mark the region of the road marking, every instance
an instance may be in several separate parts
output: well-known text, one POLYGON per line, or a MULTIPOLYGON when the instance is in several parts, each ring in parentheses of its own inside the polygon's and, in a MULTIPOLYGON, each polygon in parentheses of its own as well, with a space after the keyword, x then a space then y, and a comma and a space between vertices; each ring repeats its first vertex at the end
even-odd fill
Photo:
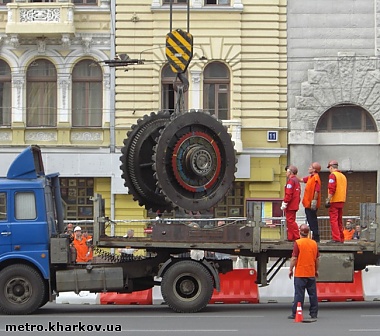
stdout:
POLYGON ((380 329, 349 329, 350 332, 379 332, 380 330, 380 329))

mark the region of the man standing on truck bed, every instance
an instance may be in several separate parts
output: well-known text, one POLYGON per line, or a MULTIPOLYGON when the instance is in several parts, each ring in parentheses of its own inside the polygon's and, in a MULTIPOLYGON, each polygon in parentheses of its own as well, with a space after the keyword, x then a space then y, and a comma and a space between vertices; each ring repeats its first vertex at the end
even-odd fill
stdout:
POLYGON ((302 203, 305 209, 306 218, 312 232, 312 237, 316 242, 320 241, 319 229, 318 224, 317 212, 321 202, 321 181, 319 175, 321 169, 321 165, 317 162, 313 162, 309 168, 309 175, 303 178, 299 178, 300 182, 306 183, 304 194, 303 198, 302 203))
POLYGON ((310 231, 308 226, 305 224, 300 225, 300 234, 301 238, 297 240, 294 244, 291 261, 290 260, 289 277, 291 279, 293 275, 293 270, 295 267, 294 278, 294 299, 292 309, 292 314, 287 318, 291 319, 295 319, 298 302, 300 302, 303 308, 305 293, 305 289, 307 290, 309 297, 310 304, 309 311, 311 318, 317 318, 318 314, 318 303, 316 281, 317 276, 318 278, 319 258, 319 250, 316 242, 308 237, 310 231))
POLYGON ((331 160, 328 164, 327 168, 329 169, 330 173, 328 183, 328 196, 325 204, 326 208, 329 208, 330 225, 331 225, 332 240, 329 242, 338 243, 344 243, 343 224, 343 209, 346 199, 347 183, 347 179, 341 172, 338 168, 338 162, 335 160, 331 160))
POLYGON ((296 222, 296 214, 299 208, 301 189, 299 181, 297 176, 298 170, 296 166, 290 165, 287 169, 286 173, 287 177, 287 183, 285 187, 285 196, 281 206, 281 210, 285 211, 286 220, 287 228, 287 237, 288 241, 294 241, 299 238, 299 230, 298 226, 296 222))

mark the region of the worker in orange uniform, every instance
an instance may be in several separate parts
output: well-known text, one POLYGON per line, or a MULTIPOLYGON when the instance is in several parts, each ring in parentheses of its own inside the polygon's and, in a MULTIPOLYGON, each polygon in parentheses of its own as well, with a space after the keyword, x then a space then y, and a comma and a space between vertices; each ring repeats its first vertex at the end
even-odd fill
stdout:
POLYGON ((349 218, 346 222, 346 223, 345 227, 343 231, 344 239, 345 241, 352 240, 355 233, 355 229, 353 227, 353 221, 350 219, 349 218))
POLYGON ((90 255, 89 253, 88 261, 93 259, 93 252, 92 239, 92 235, 89 234, 87 230, 84 230, 82 234, 82 238, 83 236, 86 240, 86 243, 89 249, 90 255))
POLYGON ((281 210, 285 211, 285 214, 287 226, 287 237, 288 241, 294 241, 300 238, 299 232, 299 228, 296 222, 296 214, 299 208, 301 189, 299 181, 297 176, 298 170, 296 166, 290 165, 287 169, 286 173, 287 179, 287 183, 285 187, 285 196, 281 206, 281 210))
POLYGON ((294 288, 295 290, 292 308, 292 314, 287 318, 294 319, 295 317, 298 303, 300 302, 302 307, 303 307, 305 295, 305 288, 309 296, 310 305, 309 310, 310 317, 315 319, 318 315, 318 302, 316 280, 318 276, 319 260, 319 252, 317 243, 308 237, 310 230, 306 224, 302 224, 300 227, 300 234, 301 238, 297 240, 294 244, 291 261, 290 260, 289 277, 291 279, 293 275, 293 270, 295 267, 294 276, 294 288))
POLYGON ((319 175, 321 169, 321 165, 317 162, 313 162, 309 168, 309 175, 303 178, 298 179, 302 182, 306 183, 304 194, 303 198, 302 203, 305 209, 305 213, 307 221, 312 232, 312 237, 316 242, 320 242, 320 237, 318 223, 317 212, 320 206, 321 202, 321 181, 319 175))
POLYGON ((88 262, 91 254, 91 252, 90 248, 87 243, 87 239, 86 238, 82 236, 82 231, 80 226, 76 226, 74 230, 74 238, 73 243, 72 243, 75 248, 77 253, 76 262, 88 262))
POLYGON ((333 160, 328 163, 327 169, 328 168, 330 172, 328 183, 328 196, 325 203, 326 208, 329 208, 329 212, 330 222, 332 237, 331 243, 344 243, 343 224, 343 208, 346 200, 347 184, 347 179, 339 169, 338 171, 338 162, 335 160, 333 160))

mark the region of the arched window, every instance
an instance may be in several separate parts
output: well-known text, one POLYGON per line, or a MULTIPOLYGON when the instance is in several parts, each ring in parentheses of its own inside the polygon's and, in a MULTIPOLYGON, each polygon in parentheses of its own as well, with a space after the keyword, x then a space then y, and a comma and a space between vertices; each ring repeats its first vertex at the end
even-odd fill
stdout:
POLYGON ((83 60, 74 66, 72 77, 72 127, 102 127, 102 109, 103 105, 102 82, 102 70, 98 64, 91 60, 83 60))
MULTIPOLYGON (((168 111, 174 111, 177 101, 177 97, 178 97, 177 93, 174 89, 173 84, 176 78, 177 74, 173 72, 169 64, 166 64, 163 68, 161 74, 161 84, 162 88, 161 91, 162 95, 161 104, 161 110, 168 111)), ((188 96, 186 91, 184 95, 184 109, 186 110, 188 107, 188 101, 187 103, 188 96)), ((183 74, 188 79, 187 73, 183 74)), ((177 78, 177 83, 181 84, 180 82, 177 78)))
POLYGON ((27 102, 26 121, 28 127, 55 127, 57 119, 57 75, 55 66, 50 61, 42 59, 37 59, 30 64, 27 71, 27 90, 26 88, 27 102))
POLYGON ((373 132, 377 131, 376 125, 371 115, 364 109, 356 105, 348 104, 342 104, 333 107, 329 109, 323 114, 319 120, 316 128, 316 132, 342 132, 346 131, 353 132, 373 132))
POLYGON ((204 109, 217 116, 217 118, 223 120, 227 120, 230 118, 229 113, 230 87, 230 75, 229 70, 225 64, 218 62, 212 62, 205 67, 204 74, 204 84, 203 86, 204 96, 203 100, 204 104, 204 109))
POLYGON ((0 59, 0 126, 10 126, 11 122, 11 114, 12 110, 11 105, 12 105, 11 84, 11 70, 8 64, 4 61, 0 59))

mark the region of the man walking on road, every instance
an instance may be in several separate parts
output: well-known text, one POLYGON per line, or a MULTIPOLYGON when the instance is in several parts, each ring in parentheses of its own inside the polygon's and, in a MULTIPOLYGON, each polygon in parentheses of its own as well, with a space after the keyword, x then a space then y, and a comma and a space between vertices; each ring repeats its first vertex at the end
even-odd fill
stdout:
POLYGON ((344 243, 343 224, 343 208, 346 200, 347 184, 347 180, 345 176, 338 170, 338 162, 335 160, 333 160, 328 163, 327 169, 328 168, 330 172, 328 183, 328 197, 325 204, 326 208, 329 208, 330 226, 331 224, 332 241, 330 242, 337 243, 344 243))
POLYGON ((309 296, 310 305, 309 312, 311 318, 317 318, 318 314, 318 303, 316 281, 317 276, 318 278, 319 258, 319 250, 316 242, 308 237, 310 231, 308 226, 305 224, 300 225, 300 234, 301 238, 297 240, 294 244, 291 261, 290 260, 289 277, 291 279, 293 275, 293 270, 295 267, 294 278, 294 299, 292 309, 292 314, 287 318, 291 319, 295 319, 298 302, 300 302, 302 307, 303 307, 305 295, 305 288, 309 296))
POLYGON ((303 178, 298 179, 302 182, 306 183, 304 194, 303 198, 302 203, 305 209, 306 218, 312 232, 312 237, 316 242, 320 242, 320 237, 318 223, 317 212, 321 202, 321 181, 319 175, 321 169, 321 165, 317 162, 313 162, 309 168, 309 175, 303 178))

